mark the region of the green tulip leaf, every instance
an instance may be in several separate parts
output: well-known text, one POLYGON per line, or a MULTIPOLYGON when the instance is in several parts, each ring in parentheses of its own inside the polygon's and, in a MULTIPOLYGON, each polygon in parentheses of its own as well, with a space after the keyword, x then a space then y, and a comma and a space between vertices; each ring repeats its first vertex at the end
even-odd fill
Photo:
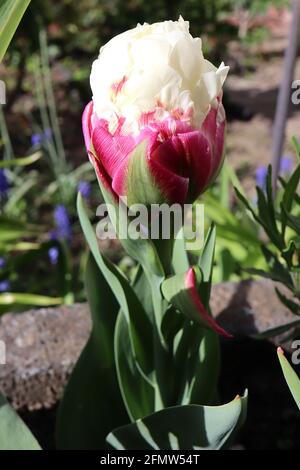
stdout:
POLYGON ((212 224, 207 235, 201 255, 199 258, 198 264, 201 270, 202 276, 202 281, 200 286, 201 292, 201 299, 205 306, 208 306, 210 296, 211 288, 211 282, 213 269, 215 249, 216 239, 216 228, 214 224, 212 224))
POLYGON ((100 253, 95 232, 88 218, 85 208, 82 196, 78 192, 77 206, 80 222, 85 236, 95 260, 104 277, 111 288, 130 327, 130 338, 136 361, 143 372, 146 376, 152 373, 153 368, 152 359, 153 342, 152 333, 152 326, 149 318, 132 287, 121 271, 110 261, 100 253))
POLYGON ((127 422, 128 418, 122 401, 122 397, 119 389, 114 358, 114 330, 119 307, 110 287, 98 267, 92 256, 89 257, 86 272, 86 290, 92 318, 92 331, 89 339, 73 371, 65 391, 63 399, 60 404, 57 421, 56 441, 59 449, 102 449, 105 445, 105 437, 110 430, 127 422))
POLYGON ((278 358, 284 375, 286 381, 294 399, 299 409, 300 409, 300 380, 299 378, 293 369, 284 355, 284 350, 283 352, 282 348, 278 348, 277 351, 278 358))
POLYGON ((9 404, 0 392, 0 450, 41 450, 41 449, 37 441, 25 424, 9 404))
POLYGON ((245 419, 247 407, 247 394, 243 397, 237 397, 226 405, 213 407, 209 406, 189 405, 166 408, 126 426, 116 429, 108 435, 107 440, 111 447, 118 450, 215 450, 227 448, 230 444, 236 432, 241 426, 245 419))
POLYGON ((211 327, 216 331, 225 336, 229 336, 215 321, 209 313, 203 304, 200 292, 200 287, 203 277, 199 267, 196 266, 189 269, 187 273, 179 274, 166 278, 161 285, 161 290, 163 295, 166 300, 181 311, 188 319, 193 321, 202 326, 207 328, 211 327), (187 279, 191 279, 194 284, 187 283, 187 279))
POLYGON ((186 250, 185 248, 184 229, 182 228, 177 235, 177 236, 174 243, 172 259, 172 265, 174 270, 176 274, 181 273, 183 273, 187 271, 189 267, 189 262, 186 250))
POLYGON ((17 28, 20 21, 30 2, 30 0, 1 0, 0 5, 0 62, 1 62, 12 38, 17 28))
POLYGON ((119 384, 125 406, 129 416, 132 421, 145 416, 153 412, 154 410, 154 396, 155 391, 152 383, 143 376, 137 366, 133 353, 129 338, 129 329, 124 316, 120 311, 117 321, 115 332, 115 358, 119 384))

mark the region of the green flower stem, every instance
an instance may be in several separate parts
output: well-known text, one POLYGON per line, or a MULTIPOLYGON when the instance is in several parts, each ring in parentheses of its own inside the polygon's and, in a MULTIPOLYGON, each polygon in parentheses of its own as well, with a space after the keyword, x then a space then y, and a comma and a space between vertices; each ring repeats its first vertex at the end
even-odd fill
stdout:
POLYGON ((167 276, 172 274, 172 257, 174 244, 175 240, 174 238, 169 238, 171 239, 163 239, 153 240, 153 243, 156 249, 163 268, 166 277, 167 276))
POLYGON ((154 348, 154 367, 156 376, 155 397, 155 412, 169 406, 175 405, 174 398, 174 383, 175 379, 174 370, 174 358, 172 349, 172 345, 168 344, 162 332, 162 322, 168 305, 161 293, 161 284, 165 277, 172 273, 172 257, 175 238, 152 240, 156 250, 165 274, 157 275, 149 271, 144 265, 143 268, 151 287, 154 312, 153 336, 154 348))

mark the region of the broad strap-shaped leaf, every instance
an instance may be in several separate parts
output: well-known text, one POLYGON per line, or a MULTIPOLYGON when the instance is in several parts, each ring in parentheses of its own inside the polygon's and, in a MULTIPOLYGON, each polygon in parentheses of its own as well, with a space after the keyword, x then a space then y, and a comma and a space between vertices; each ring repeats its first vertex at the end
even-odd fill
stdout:
POLYGON ((185 248, 184 229, 182 228, 177 235, 176 239, 175 240, 173 248, 172 263, 173 268, 175 273, 182 273, 187 271, 189 267, 189 262, 186 250, 185 248))
POLYGON ((176 403, 184 405, 190 403, 202 405, 214 404, 219 374, 220 360, 219 339, 218 335, 211 329, 199 325, 186 319, 181 334, 174 345, 174 363, 175 375, 174 394, 177 398, 176 403))
POLYGON ((131 420, 134 421, 151 413, 155 410, 155 390, 151 382, 144 377, 137 365, 133 353, 129 337, 129 329, 124 316, 120 311, 116 324, 114 341, 115 345, 115 360, 119 385, 124 403, 128 414, 131 420))
POLYGON ((142 305, 128 281, 117 267, 101 254, 99 250, 95 232, 88 218, 84 205, 83 198, 79 192, 77 200, 77 205, 80 222, 87 241, 96 262, 103 275, 119 303, 121 309, 130 327, 130 337, 135 357, 138 364, 146 375, 150 374, 153 370, 152 357, 153 340, 152 333, 152 327, 149 318, 142 305))
MULTIPOLYGON (((122 312, 120 312, 116 323, 114 339, 115 359, 119 385, 122 394, 123 400, 129 416, 132 421, 145 416, 155 411, 154 404, 154 387, 141 373, 139 368, 136 363, 132 349, 129 336, 129 327, 122 312)), ((151 290, 147 279, 141 267, 139 267, 135 276, 132 286, 143 306, 152 324, 154 315, 153 310, 151 290)))
POLYGON ((286 381, 294 399, 299 409, 300 409, 300 380, 299 378, 293 369, 284 355, 284 353, 283 349, 279 347, 277 350, 277 352, 281 367, 286 381))
POLYGON ((202 280, 200 270, 198 266, 190 268, 186 273, 172 276, 164 280, 161 287, 163 295, 167 301, 172 303, 175 306, 189 319, 203 326, 211 328, 221 335, 227 337, 231 337, 224 329, 220 327, 208 312, 204 306, 199 293, 199 285, 202 280))
POLYGON ((214 224, 212 224, 207 235, 203 249, 201 254, 199 258, 198 264, 201 270, 202 275, 201 290, 201 298, 204 305, 207 306, 209 301, 211 289, 211 282, 213 269, 215 249, 216 239, 216 228, 214 224))
POLYGON ((0 62, 1 62, 12 38, 17 28, 20 21, 30 2, 30 0, 1 0, 0 5, 0 62))
POLYGON ((203 328, 201 332, 201 340, 197 354, 196 361, 194 368, 195 370, 191 383, 189 393, 189 403, 210 404, 216 399, 220 368, 220 343, 218 335, 210 329, 205 329, 203 328))
POLYGON ((128 422, 128 417, 122 399, 118 383, 114 355, 114 332, 119 306, 108 284, 92 256, 90 256, 86 270, 86 288, 92 319, 92 331, 89 339, 71 375, 58 411, 56 434, 57 447, 61 449, 100 449, 105 447, 105 437, 112 428, 128 422))
POLYGON ((215 450, 227 448, 230 444, 236 432, 241 426, 245 419, 247 407, 247 394, 243 397, 237 396, 234 400, 225 405, 216 407, 196 405, 189 405, 166 408, 129 425, 116 429, 108 435, 107 440, 111 447, 118 450, 215 450))
POLYGON ((41 450, 41 449, 36 439, 28 428, 18 415, 9 404, 0 392, 0 450, 41 450))

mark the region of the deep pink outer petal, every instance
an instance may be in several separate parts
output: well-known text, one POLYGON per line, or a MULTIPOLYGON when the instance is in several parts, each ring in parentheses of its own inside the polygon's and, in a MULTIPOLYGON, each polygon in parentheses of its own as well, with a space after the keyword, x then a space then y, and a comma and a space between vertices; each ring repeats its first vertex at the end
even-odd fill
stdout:
POLYGON ((154 180, 161 192, 169 203, 173 203, 184 204, 186 201, 188 190, 189 183, 189 179, 185 177, 179 175, 171 171, 166 167, 160 164, 160 162, 152 158, 148 160, 149 167, 152 174, 154 180))
POLYGON ((203 321, 208 324, 211 328, 219 334, 223 336, 228 338, 232 338, 232 336, 216 323, 216 322, 209 314, 202 303, 198 292, 196 286, 196 275, 194 269, 190 268, 186 273, 185 282, 185 287, 189 290, 192 302, 198 311, 203 321))
POLYGON ((202 193, 204 189, 209 183, 212 171, 212 149, 209 141, 201 131, 194 131, 178 135, 181 141, 184 149, 184 155, 190 181, 189 190, 189 200, 193 201, 202 193))
POLYGON ((175 135, 161 143, 157 143, 157 136, 154 143, 148 145, 148 164, 153 177, 162 193, 170 203, 175 203, 185 204, 187 197, 189 184, 189 180, 185 165, 184 158, 183 148, 179 138, 175 135))
POLYGON ((212 168, 211 179, 213 180, 216 175, 221 167, 224 150, 225 135, 226 123, 225 111, 221 101, 219 98, 218 108, 212 108, 208 114, 203 124, 202 128, 203 132, 206 136, 210 143, 212 150, 212 168))
POLYGON ((110 178, 98 157, 95 153, 93 148, 91 139, 92 133, 92 125, 93 107, 93 103, 91 100, 85 108, 82 118, 82 125, 85 144, 89 158, 96 172, 97 176, 107 190, 113 194, 114 198, 118 198, 111 188, 111 178, 110 178))
POLYGON ((90 101, 86 106, 83 113, 82 118, 82 126, 85 144, 88 153, 89 153, 91 145, 91 136, 92 132, 91 119, 93 112, 93 101, 90 101))

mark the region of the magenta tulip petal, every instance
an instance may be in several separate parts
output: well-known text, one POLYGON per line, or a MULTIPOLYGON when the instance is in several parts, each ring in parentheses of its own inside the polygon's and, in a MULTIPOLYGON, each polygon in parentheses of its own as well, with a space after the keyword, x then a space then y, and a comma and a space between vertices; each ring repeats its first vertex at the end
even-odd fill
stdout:
POLYGON ((201 131, 187 132, 189 133, 179 134, 178 136, 183 146, 184 150, 185 162, 190 178, 189 197, 193 200, 199 196, 209 182, 212 169, 212 157, 211 148, 208 140, 201 131))
MULTIPOLYGON (((213 177, 217 174, 221 166, 222 160, 224 153, 225 132, 226 126, 226 122, 224 118, 221 122, 218 122, 218 116, 217 118, 217 125, 215 137, 215 147, 214 154, 215 152, 214 162, 213 177)), ((225 113, 224 109, 222 104, 220 104, 220 109, 222 113, 225 113)))
POLYGON ((201 301, 196 285, 196 275, 194 269, 190 268, 186 273, 185 282, 185 287, 189 290, 192 302, 198 311, 200 316, 203 321, 215 331, 219 334, 230 339, 233 336, 228 333, 221 327, 217 323, 209 314, 201 301))
POLYGON ((114 198, 117 199, 117 196, 112 189, 112 180, 110 176, 107 173, 100 160, 91 152, 89 152, 90 161, 91 161, 94 167, 96 174, 98 178, 104 186, 106 190, 113 194, 114 198))
POLYGON ((161 164, 154 158, 148 159, 149 167, 156 185, 159 189, 166 199, 166 202, 184 204, 188 193, 189 183, 189 179, 185 177, 179 175, 169 170, 161 164))
POLYGON ((82 125, 85 144, 88 153, 90 151, 91 135, 92 131, 91 126, 91 118, 93 111, 93 103, 94 102, 90 101, 85 108, 82 118, 82 125))
POLYGON ((128 164, 129 159, 124 159, 122 163, 119 166, 113 177, 112 182, 112 188, 117 195, 121 196, 126 196, 126 179, 128 164))
POLYGON ((213 179, 216 174, 221 166, 224 146, 225 134, 226 121, 225 116, 225 112, 223 106, 220 101, 217 108, 212 108, 208 114, 203 124, 202 128, 204 133, 207 137, 210 143, 213 150, 212 165, 212 173, 211 178, 213 179))
POLYGON ((184 150, 180 140, 177 136, 173 136, 164 142, 156 146, 155 150, 150 151, 152 161, 157 161, 164 167, 170 171, 179 175, 186 177, 188 176, 185 164, 184 157, 184 150))
POLYGON ((119 149, 116 145, 113 137, 107 129, 100 125, 94 128, 92 134, 92 141, 94 149, 98 158, 101 162, 107 173, 112 178, 125 157, 125 156, 119 149))

